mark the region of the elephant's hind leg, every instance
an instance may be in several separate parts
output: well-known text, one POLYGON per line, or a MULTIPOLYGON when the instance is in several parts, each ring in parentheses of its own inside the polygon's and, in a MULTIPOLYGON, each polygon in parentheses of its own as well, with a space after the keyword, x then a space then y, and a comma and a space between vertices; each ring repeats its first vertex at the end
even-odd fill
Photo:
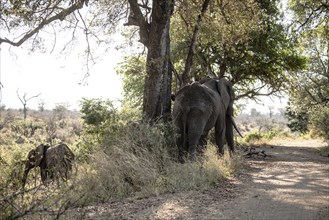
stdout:
POLYGON ((177 147, 178 145, 178 161, 181 163, 183 163, 187 153, 187 144, 185 138, 186 138, 186 134, 183 133, 185 132, 181 132, 178 136, 176 142, 177 147))
POLYGON ((195 117, 202 115, 202 111, 198 111, 199 112, 193 112, 197 115, 196 116, 192 114, 191 117, 190 123, 188 129, 188 147, 189 159, 192 161, 196 160, 195 159, 197 147, 198 147, 200 139, 204 132, 204 129, 206 124, 207 123, 202 120, 202 117, 195 117))
POLYGON ((224 151, 225 137, 225 127, 219 127, 219 129, 216 125, 215 130, 215 136, 216 144, 218 147, 218 154, 220 155, 224 155, 224 151))
POLYGON ((234 145, 233 129, 232 120, 231 122, 231 117, 227 115, 226 116, 226 133, 225 131, 226 136, 226 140, 229 147, 230 154, 234 153, 235 152, 234 145))
POLYGON ((199 142, 197 146, 197 155, 203 155, 203 153, 204 153, 207 146, 207 144, 208 132, 204 132, 201 136, 199 142))

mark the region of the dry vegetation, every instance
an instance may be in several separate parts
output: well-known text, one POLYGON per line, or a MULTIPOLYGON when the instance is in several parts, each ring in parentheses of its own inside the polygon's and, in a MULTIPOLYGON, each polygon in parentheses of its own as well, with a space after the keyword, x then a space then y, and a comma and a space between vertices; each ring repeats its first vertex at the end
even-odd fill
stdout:
MULTIPOLYGON (((207 189, 219 186, 228 178, 237 174, 242 171, 244 160, 240 153, 231 157, 227 154, 222 157, 217 157, 214 144, 210 144, 203 157, 199 158, 197 162, 181 164, 176 161, 175 131, 171 125, 158 124, 153 126, 128 122, 126 114, 111 110, 110 119, 105 121, 100 127, 95 128, 82 123, 80 113, 65 110, 59 111, 30 112, 29 117, 24 121, 20 112, 15 110, 8 110, 1 112, 0 161, 2 169, 0 177, 0 219, 13 219, 23 217, 27 219, 59 219, 69 209, 118 200, 125 198, 140 198, 178 191, 207 189), (75 176, 67 183, 62 183, 59 188, 54 183, 47 188, 41 184, 38 168, 30 173, 26 189, 23 191, 21 187, 21 180, 25 157, 28 151, 41 143, 55 144, 63 141, 68 144, 78 157, 75 163, 75 176)), ((241 116, 237 120, 245 135, 245 139, 238 139, 238 149, 257 143, 263 143, 280 135, 288 136, 283 122, 276 117, 264 120, 245 116, 241 116), (266 121, 270 123, 261 125, 258 123, 266 121)))

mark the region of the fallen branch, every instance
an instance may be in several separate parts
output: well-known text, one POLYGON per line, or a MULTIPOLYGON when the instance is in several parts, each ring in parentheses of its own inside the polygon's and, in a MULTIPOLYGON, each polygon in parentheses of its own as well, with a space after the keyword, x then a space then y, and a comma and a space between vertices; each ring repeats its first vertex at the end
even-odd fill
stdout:
POLYGON ((261 157, 266 158, 268 156, 265 152, 265 150, 257 150, 253 147, 249 148, 245 151, 249 151, 248 153, 244 155, 245 157, 249 158, 253 158, 255 156, 263 156, 261 157))

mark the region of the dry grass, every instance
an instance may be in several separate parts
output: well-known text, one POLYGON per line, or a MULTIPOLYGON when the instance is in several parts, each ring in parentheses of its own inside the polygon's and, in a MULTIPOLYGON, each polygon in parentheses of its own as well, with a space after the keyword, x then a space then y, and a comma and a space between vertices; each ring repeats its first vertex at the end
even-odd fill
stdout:
POLYGON ((161 161, 159 161, 159 155, 154 151, 144 151, 141 155, 135 152, 131 152, 118 147, 113 147, 110 154, 103 151, 99 151, 93 155, 93 163, 89 165, 92 169, 85 173, 81 180, 86 192, 92 192, 87 196, 91 203, 104 202, 114 199, 120 199, 126 197, 145 197, 158 195, 162 193, 188 190, 195 189, 205 189, 219 185, 224 180, 230 176, 235 174, 241 170, 243 162, 242 158, 238 154, 231 157, 228 153, 222 157, 218 157, 214 146, 209 146, 205 153, 204 157, 199 159, 197 162, 180 164, 176 162, 171 157, 162 155, 161 161))
MULTIPOLYGON (((77 172, 73 179, 59 188, 54 184, 49 187, 40 185, 40 178, 38 169, 31 170, 25 192, 20 187, 23 164, 15 164, 25 159, 27 152, 35 146, 35 142, 23 145, 13 144, 11 136, 6 138, 4 146, 0 149, 1 157, 6 164, 1 164, 3 168, 0 177, 1 182, 0 191, 1 219, 10 219, 20 217, 28 219, 51 219, 58 217, 69 208, 101 203, 129 197, 138 198, 158 195, 163 193, 181 191, 193 189, 205 189, 220 185, 223 180, 239 171, 243 161, 237 154, 231 158, 228 154, 223 157, 218 157, 214 146, 210 145, 202 158, 199 158, 197 162, 181 164, 176 162, 177 152, 173 127, 161 124, 153 126, 142 124, 127 125, 120 123, 107 127, 102 138, 97 142, 89 142, 97 145, 91 145, 85 160, 77 160, 77 172), (14 179, 10 175, 15 175, 14 179)), ((76 157, 85 156, 80 153, 76 157)), ((76 149, 72 149, 77 153, 78 145, 76 149)))

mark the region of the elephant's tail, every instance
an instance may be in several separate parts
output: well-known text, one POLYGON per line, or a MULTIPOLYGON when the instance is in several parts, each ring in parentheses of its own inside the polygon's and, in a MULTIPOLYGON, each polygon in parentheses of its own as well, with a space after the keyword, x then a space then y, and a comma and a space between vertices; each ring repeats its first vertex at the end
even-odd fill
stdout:
POLYGON ((241 137, 243 138, 243 136, 240 131, 235 122, 232 116, 230 116, 230 117, 232 124, 237 132, 240 136, 241 137))

